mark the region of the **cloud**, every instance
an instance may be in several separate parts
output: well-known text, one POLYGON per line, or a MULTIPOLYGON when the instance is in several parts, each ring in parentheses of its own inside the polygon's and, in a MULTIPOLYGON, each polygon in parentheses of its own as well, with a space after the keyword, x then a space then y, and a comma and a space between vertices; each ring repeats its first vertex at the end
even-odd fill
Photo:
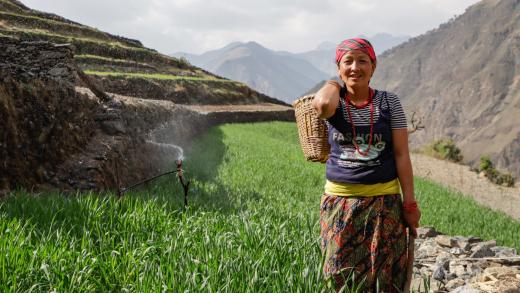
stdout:
POLYGON ((70 19, 111 33, 141 40, 145 45, 166 53, 181 51, 196 53, 218 48, 234 41, 248 41, 253 40, 272 49, 299 52, 313 49, 323 41, 338 41, 346 37, 362 35, 369 36, 383 32, 398 35, 405 34, 415 36, 434 28, 457 14, 461 14, 467 6, 477 2, 476 0, 420 0, 416 1, 398 0, 325 0, 321 1, 309 0, 288 1, 270 0, 245 1, 239 0, 91 0, 21 0, 29 7, 58 14, 70 19))

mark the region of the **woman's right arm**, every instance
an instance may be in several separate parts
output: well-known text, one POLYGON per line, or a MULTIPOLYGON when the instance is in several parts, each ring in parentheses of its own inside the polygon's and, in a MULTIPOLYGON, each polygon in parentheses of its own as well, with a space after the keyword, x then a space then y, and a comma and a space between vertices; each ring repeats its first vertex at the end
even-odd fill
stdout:
POLYGON ((340 87, 339 83, 333 80, 328 80, 325 84, 316 94, 312 102, 313 107, 316 109, 319 118, 326 119, 332 117, 338 105, 339 101, 339 94, 341 86, 340 87))

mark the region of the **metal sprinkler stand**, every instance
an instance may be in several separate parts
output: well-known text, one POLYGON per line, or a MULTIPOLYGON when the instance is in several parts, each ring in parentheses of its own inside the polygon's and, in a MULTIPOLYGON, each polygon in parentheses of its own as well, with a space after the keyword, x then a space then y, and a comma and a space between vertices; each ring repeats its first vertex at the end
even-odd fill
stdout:
POLYGON ((182 164, 182 160, 176 160, 177 167, 176 171, 170 171, 163 173, 157 175, 143 180, 136 183, 128 187, 122 188, 120 186, 120 182, 118 166, 116 161, 115 170, 116 174, 117 194, 118 198, 122 198, 123 194, 132 189, 139 186, 166 175, 176 173, 183 188, 184 192, 184 206, 187 207, 188 203, 187 199, 188 195, 189 188, 190 182, 188 181, 186 182, 183 175, 182 164))
POLYGON ((187 207, 188 205, 187 196, 188 198, 188 193, 190 182, 185 182, 183 174, 182 165, 182 160, 178 160, 176 161, 177 165, 177 176, 184 190, 184 206, 187 207))

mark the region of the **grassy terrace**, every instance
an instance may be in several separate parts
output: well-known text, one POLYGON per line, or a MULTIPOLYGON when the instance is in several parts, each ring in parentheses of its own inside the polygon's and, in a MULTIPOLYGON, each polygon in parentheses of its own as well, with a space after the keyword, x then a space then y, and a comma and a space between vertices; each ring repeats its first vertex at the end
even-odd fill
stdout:
POLYGON ((24 12, 24 10, 18 6, 6 0, 0 0, 0 8, 7 11, 22 13, 24 12))
POLYGON ((220 79, 209 75, 205 77, 188 76, 161 74, 134 73, 110 72, 103 72, 86 70, 85 73, 87 74, 101 76, 109 76, 131 78, 143 78, 148 79, 171 80, 179 80, 202 81, 222 82, 229 83, 235 83, 239 85, 243 84, 236 81, 225 79, 220 79))
POLYGON ((74 58, 79 61, 84 61, 88 62, 90 60, 96 60, 103 61, 108 63, 121 64, 127 65, 129 66, 136 65, 144 67, 151 67, 152 65, 145 63, 133 61, 134 60, 122 59, 112 58, 101 56, 86 54, 81 54, 77 55, 74 55, 74 58))
POLYGON ((4 19, 11 25, 18 28, 29 29, 36 28, 49 31, 60 32, 64 36, 70 36, 87 38, 90 40, 96 40, 106 42, 114 41, 109 35, 96 29, 69 23, 62 22, 50 19, 47 19, 36 16, 19 14, 15 13, 0 11, 0 19, 4 19))
POLYGON ((155 63, 148 63, 133 61, 134 60, 112 58, 88 54, 81 54, 79 55, 74 55, 74 58, 78 63, 82 69, 87 70, 105 72, 109 70, 111 71, 134 72, 143 72, 150 73, 150 72, 175 75, 189 74, 197 76, 204 76, 208 75, 201 70, 196 68, 182 69, 176 66, 171 66, 155 63))
MULTIPOLYGON (((137 190, 118 200, 111 194, 88 194, 65 196, 57 194, 30 195, 20 191, 0 201, 0 291, 121 291, 144 292, 166 291, 289 292, 318 292, 323 288, 319 242, 319 204, 324 182, 324 165, 304 161, 298 142, 295 123, 271 123, 226 125, 211 129, 187 151, 185 176, 191 181, 188 210, 182 208, 182 191, 175 178, 164 178, 151 184, 148 189, 137 190)), ((417 195, 423 212, 422 225, 435 225, 438 230, 454 235, 475 235, 487 239, 497 239, 498 243, 520 249, 520 222, 481 206, 471 200, 433 183, 416 178, 417 195)))
POLYGON ((56 40, 61 43, 71 42, 74 41, 88 43, 93 43, 97 45, 105 45, 113 47, 118 47, 124 49, 135 51, 143 51, 158 54, 154 51, 143 47, 134 47, 128 46, 119 42, 113 42, 115 41, 108 42, 101 40, 93 38, 80 37, 58 34, 44 29, 24 28, 13 27, 7 30, 2 30, 13 34, 23 36, 31 36, 40 37, 43 39, 56 40))
POLYGON ((10 29, 0 29, 0 33, 7 35, 19 37, 24 40, 44 40, 56 43, 71 43, 76 49, 76 54, 83 55, 94 55, 117 59, 133 60, 137 62, 162 64, 164 66, 173 66, 179 68, 185 68, 187 65, 174 58, 160 54, 153 50, 142 47, 130 47, 118 42, 106 42, 89 38, 75 37, 58 34, 44 30, 34 29, 8 28, 10 29))

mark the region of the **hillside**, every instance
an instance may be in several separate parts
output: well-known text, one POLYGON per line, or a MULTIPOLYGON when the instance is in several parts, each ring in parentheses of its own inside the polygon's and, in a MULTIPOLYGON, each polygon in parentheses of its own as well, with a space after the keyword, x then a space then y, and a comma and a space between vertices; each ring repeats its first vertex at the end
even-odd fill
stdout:
POLYGON ((399 95, 408 113, 415 112, 422 116, 426 129, 412 135, 412 144, 417 146, 438 138, 451 137, 462 149, 466 162, 474 164, 478 161, 481 155, 488 154, 499 168, 505 169, 520 177, 520 125, 517 120, 520 115, 520 0, 484 0, 468 8, 465 13, 434 30, 413 39, 382 54, 372 84, 376 87, 395 92, 399 95))
POLYGON ((222 78, 174 58, 160 54, 154 50, 144 47, 139 41, 109 34, 90 27, 79 24, 56 15, 33 10, 25 6, 21 2, 14 0, 0 0, 0 35, 11 36, 26 41, 49 41, 55 43, 68 43, 74 46, 74 59, 81 70, 97 79, 107 92, 144 98, 166 100, 186 104, 246 104, 271 102, 280 104, 281 102, 252 90, 242 83, 222 78))
POLYGON ((176 159, 182 157, 182 148, 187 148, 192 140, 206 129, 217 124, 232 122, 247 122, 281 120, 294 120, 294 112, 287 104, 257 92, 242 83, 220 77, 181 61, 144 47, 139 41, 113 35, 79 24, 56 15, 33 10, 14 0, 0 0, 0 166, 0 195, 12 188, 76 190, 80 189, 99 190, 121 188, 144 178, 170 169, 176 159))

